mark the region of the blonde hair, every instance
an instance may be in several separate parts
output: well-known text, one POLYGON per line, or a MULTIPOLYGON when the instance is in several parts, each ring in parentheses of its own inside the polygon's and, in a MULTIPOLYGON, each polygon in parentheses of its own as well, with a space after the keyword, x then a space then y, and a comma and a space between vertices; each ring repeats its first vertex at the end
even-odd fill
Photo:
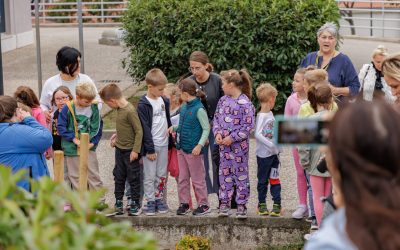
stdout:
POLYGON ((168 84, 168 81, 165 75, 161 70, 157 68, 153 68, 146 73, 145 80, 146 84, 150 85, 155 86, 165 85, 168 84))
POLYGON ((76 87, 76 96, 78 96, 80 98, 90 101, 94 100, 97 94, 96 90, 93 84, 88 82, 84 82, 82 83, 78 83, 76 87))
POLYGON ((317 83, 322 81, 326 81, 328 79, 328 75, 326 71, 322 69, 313 69, 315 70, 310 70, 305 73, 304 76, 304 82, 310 86, 317 83))
POLYGON ((275 97, 278 95, 278 92, 274 86, 273 86, 269 83, 262 83, 257 87, 256 91, 256 95, 261 104, 270 100, 270 98, 275 97))
POLYGON ((382 45, 378 45, 378 47, 373 50, 372 54, 372 58, 373 58, 378 55, 385 56, 385 57, 388 56, 388 51, 386 47, 382 45))
MULTIPOLYGON (((181 95, 179 87, 176 84, 172 83, 168 83, 164 89, 164 93, 168 93, 168 94, 170 97, 175 97, 175 103, 176 105, 180 105, 181 104, 180 97, 181 95)), ((170 99, 170 103, 171 101, 172 98, 170 99)))
POLYGON ((395 80, 400 81, 400 53, 396 53, 388 57, 383 61, 382 66, 382 71, 383 75, 388 76, 395 79, 395 80))

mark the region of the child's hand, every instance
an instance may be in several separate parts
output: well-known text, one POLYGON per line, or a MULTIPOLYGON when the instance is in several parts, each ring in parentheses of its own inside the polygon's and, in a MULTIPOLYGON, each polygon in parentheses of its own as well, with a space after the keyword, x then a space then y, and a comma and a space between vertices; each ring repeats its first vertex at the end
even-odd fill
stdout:
POLYGON ((155 153, 151 154, 147 154, 146 157, 151 161, 155 161, 157 157, 157 154, 155 153))
POLYGON ((192 149, 192 154, 196 156, 198 156, 200 154, 202 147, 202 145, 198 144, 198 146, 197 144, 193 150, 192 149))
POLYGON ((132 162, 137 159, 138 159, 138 153, 137 153, 133 151, 131 151, 130 156, 130 162, 132 162))
POLYGON ((168 131, 168 134, 172 134, 174 131, 173 126, 169 127, 167 131, 168 131))
POLYGON ((74 144, 78 146, 80 145, 80 140, 76 138, 74 138, 73 141, 74 144))
POLYGON ((117 134, 115 133, 111 136, 110 141, 110 145, 111 147, 115 147, 116 142, 116 138, 117 134))
POLYGON ((229 146, 234 142, 232 138, 230 137, 232 136, 228 136, 226 137, 222 140, 222 144, 228 146, 229 146))
POLYGON ((45 119, 46 117, 46 122, 49 123, 51 122, 51 114, 53 111, 53 107, 51 107, 50 110, 48 110, 44 111, 45 119))
POLYGON ((216 144, 221 145, 222 143, 222 135, 221 134, 217 134, 215 138, 215 140, 216 144))
POLYGON ((94 147, 94 144, 93 143, 89 143, 89 150, 94 147))
POLYGON ((22 110, 24 109, 18 108, 16 110, 16 115, 18 120, 21 121, 22 121, 27 117, 31 116, 29 112, 22 110))

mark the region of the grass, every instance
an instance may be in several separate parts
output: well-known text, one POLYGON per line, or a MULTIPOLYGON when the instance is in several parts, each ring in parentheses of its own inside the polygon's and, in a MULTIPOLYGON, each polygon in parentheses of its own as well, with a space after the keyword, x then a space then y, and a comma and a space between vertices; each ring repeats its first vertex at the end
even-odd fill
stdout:
MULTIPOLYGON (((110 130, 116 129, 115 128, 116 112, 117 111, 113 110, 107 114, 103 119, 103 129, 110 130)), ((141 96, 133 96, 128 99, 128 101, 131 103, 136 107, 137 107, 139 101, 141 96)))

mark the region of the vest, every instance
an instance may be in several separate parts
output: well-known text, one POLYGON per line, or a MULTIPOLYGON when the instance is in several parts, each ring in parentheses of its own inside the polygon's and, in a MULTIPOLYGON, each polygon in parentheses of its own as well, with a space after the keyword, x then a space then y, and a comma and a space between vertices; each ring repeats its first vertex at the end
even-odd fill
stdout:
POLYGON ((181 149, 186 153, 191 153, 194 148, 198 143, 201 137, 203 130, 199 121, 197 118, 197 113, 199 109, 204 107, 199 98, 196 98, 182 106, 180 113, 179 125, 177 132, 177 143, 176 148, 181 149))

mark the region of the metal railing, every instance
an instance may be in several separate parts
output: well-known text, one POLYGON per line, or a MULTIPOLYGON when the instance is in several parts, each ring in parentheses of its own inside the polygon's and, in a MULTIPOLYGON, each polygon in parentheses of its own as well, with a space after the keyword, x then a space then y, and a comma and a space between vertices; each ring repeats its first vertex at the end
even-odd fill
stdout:
MULTIPOLYGON (((88 2, 82 1, 82 18, 85 23, 118 23, 120 18, 122 17, 122 13, 127 9, 128 0, 122 0, 118 2, 97 1, 99 2, 88 2)), ((52 1, 48 2, 44 2, 40 1, 39 6, 39 19, 41 24, 58 23, 76 23, 78 14, 77 2, 64 2, 60 1, 54 2, 52 1)), ((32 20, 36 19, 35 18, 35 4, 34 1, 31 5, 32 20)))
POLYGON ((353 35, 370 36, 393 37, 399 37, 400 31, 400 1, 380 0, 372 0, 366 1, 354 0, 350 1, 336 0, 340 9, 341 17, 341 31, 345 31, 349 32, 353 35))

